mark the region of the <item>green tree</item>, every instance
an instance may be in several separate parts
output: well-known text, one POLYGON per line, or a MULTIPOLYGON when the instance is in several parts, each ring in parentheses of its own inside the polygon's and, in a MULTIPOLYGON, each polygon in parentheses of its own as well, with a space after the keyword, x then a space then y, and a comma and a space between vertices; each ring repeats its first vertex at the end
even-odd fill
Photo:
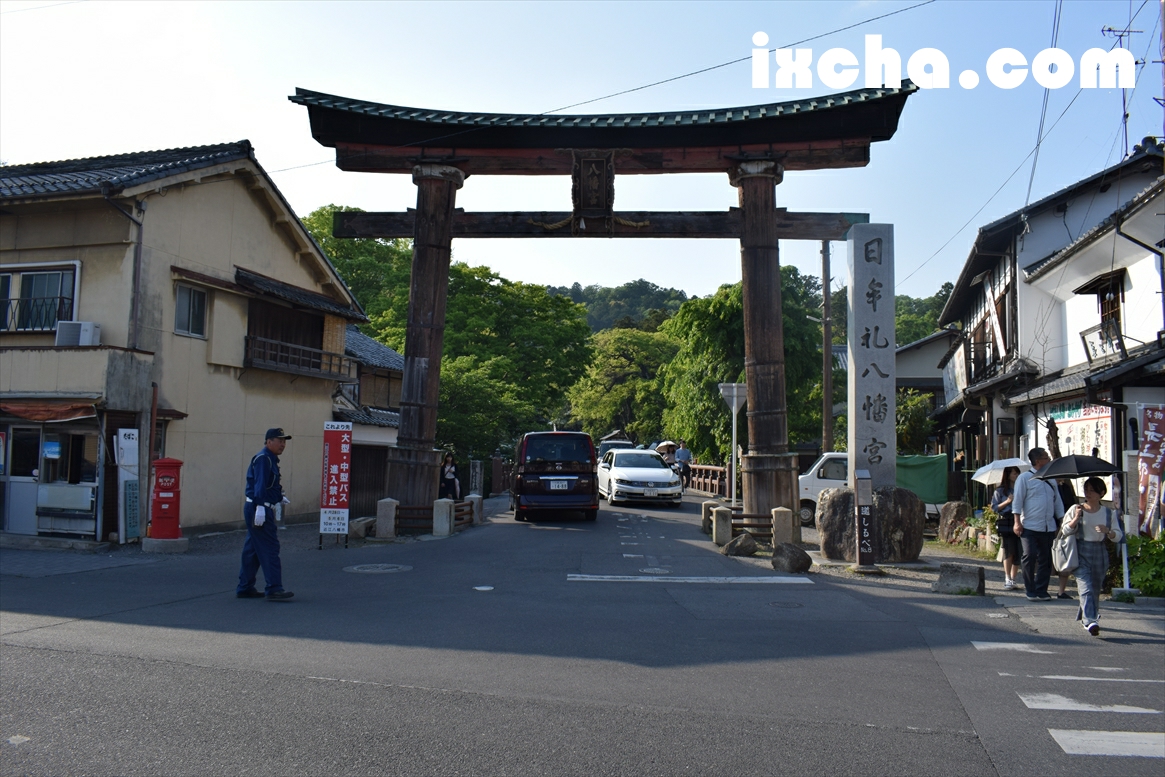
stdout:
MULTIPOLYGON (((933 296, 925 298, 914 298, 907 295, 899 295, 895 296, 896 344, 900 346, 919 340, 937 331, 939 317, 953 289, 951 282, 945 282, 933 296)), ((831 293, 831 313, 833 328, 833 343, 845 345, 847 337, 848 303, 848 290, 844 287, 831 293)))
POLYGON ((584 375, 570 390, 571 417, 594 437, 599 437, 615 429, 622 429, 633 441, 645 443, 663 436, 663 417, 666 405, 659 379, 659 369, 674 358, 678 345, 665 334, 629 328, 603 330, 592 337, 594 356, 584 375))
POLYGON ((407 308, 412 255, 411 241, 402 239, 386 240, 367 238, 353 239, 332 237, 333 215, 338 212, 362 212, 359 208, 329 204, 315 210, 302 220, 305 227, 331 261, 351 291, 370 318, 379 315, 389 308, 407 308))
POLYGON ((902 389, 897 392, 896 419, 897 451, 902 454, 921 454, 925 453, 928 438, 933 434, 934 422, 928 417, 934 410, 933 395, 909 389, 902 389))
MULTIPOLYGON (((744 341, 741 285, 725 285, 708 298, 688 300, 660 329, 680 343, 676 358, 664 368, 664 391, 669 404, 665 416, 665 431, 669 436, 686 439, 697 457, 710 462, 727 461, 731 442, 731 417, 717 387, 720 382, 744 382, 744 341)), ((819 281, 813 276, 803 275, 793 266, 781 266, 781 276, 789 443, 819 439, 821 430, 821 331, 808 316, 817 314, 821 303, 819 281)), ((747 426, 742 416, 738 422, 738 444, 747 448, 747 426)))
POLYGON ((499 447, 509 451, 510 443, 533 422, 536 412, 519 397, 512 386, 494 377, 494 364, 480 362, 472 355, 442 360, 437 436, 439 446, 455 450, 462 461, 490 456, 499 447))
POLYGON ((552 294, 570 297, 574 301, 586 304, 588 322, 594 332, 614 327, 629 328, 628 319, 631 326, 638 326, 655 311, 662 311, 667 315, 673 314, 688 297, 683 291, 675 289, 665 289, 643 279, 639 279, 616 287, 606 287, 594 285, 583 288, 578 282, 569 287, 547 287, 552 294))

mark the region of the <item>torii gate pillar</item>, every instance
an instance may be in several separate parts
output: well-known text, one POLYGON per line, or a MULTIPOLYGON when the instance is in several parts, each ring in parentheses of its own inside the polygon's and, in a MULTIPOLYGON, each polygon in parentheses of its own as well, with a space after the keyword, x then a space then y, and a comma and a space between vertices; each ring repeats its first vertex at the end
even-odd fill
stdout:
POLYGON ((739 189, 739 204, 743 219, 741 238, 742 285, 749 450, 742 463, 742 479, 745 513, 767 515, 774 507, 785 507, 797 511, 797 455, 788 453, 788 435, 780 271, 775 198, 775 186, 783 179, 783 167, 774 161, 746 161, 730 171, 730 182, 739 189))
POLYGON ((413 168, 413 178, 418 190, 400 408, 400 422, 397 446, 388 448, 387 494, 406 506, 431 505, 437 496, 441 452, 435 449, 440 373, 451 251, 451 231, 457 190, 463 185, 465 174, 458 168, 436 164, 421 164, 413 168))

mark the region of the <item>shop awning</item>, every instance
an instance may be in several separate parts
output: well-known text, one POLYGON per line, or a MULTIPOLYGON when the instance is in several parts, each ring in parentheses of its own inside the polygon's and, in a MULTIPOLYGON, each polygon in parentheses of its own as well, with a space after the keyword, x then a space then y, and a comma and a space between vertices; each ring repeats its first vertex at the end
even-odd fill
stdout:
POLYGON ((0 412, 26 420, 41 422, 60 422, 97 417, 96 407, 92 401, 62 400, 47 400, 0 401, 0 412))

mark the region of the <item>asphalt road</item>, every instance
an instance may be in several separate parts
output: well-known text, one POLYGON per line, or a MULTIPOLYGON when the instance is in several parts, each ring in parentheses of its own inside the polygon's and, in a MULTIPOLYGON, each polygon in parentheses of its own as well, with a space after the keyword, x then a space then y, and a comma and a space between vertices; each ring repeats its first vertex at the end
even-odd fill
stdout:
POLYGON ((596 523, 568 519, 517 523, 507 513, 447 540, 316 549, 311 526, 282 531, 285 583, 297 596, 287 604, 233 598, 241 534, 197 540, 188 556, 160 558, 125 550, 85 562, 8 550, 0 558, 0 774, 133 774, 736 775, 771 774, 1162 775, 1163 757, 1078 755, 1070 749, 1157 747, 1137 735, 1165 731, 1165 610, 1105 611, 1105 638, 1091 638, 1071 620, 1072 608, 1003 606, 995 598, 938 596, 902 577, 872 581, 825 573, 793 578, 776 575, 760 561, 724 558, 699 531, 698 502, 679 509, 603 508, 596 523), (408 567, 379 575, 344 570, 379 563, 408 567), (1073 734, 1122 731, 1119 737, 1073 734))

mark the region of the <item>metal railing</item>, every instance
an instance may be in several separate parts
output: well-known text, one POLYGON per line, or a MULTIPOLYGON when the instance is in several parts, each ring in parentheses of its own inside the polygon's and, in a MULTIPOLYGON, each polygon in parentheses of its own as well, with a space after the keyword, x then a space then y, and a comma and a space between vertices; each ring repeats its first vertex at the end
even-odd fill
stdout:
POLYGON ((73 299, 68 297, 41 297, 39 298, 21 298, 0 300, 4 307, 4 313, 0 326, 0 331, 53 331, 58 321, 72 321, 73 311, 73 299))
POLYGON ((244 366, 254 367, 301 375, 335 378, 350 378, 353 371, 353 361, 342 355, 304 346, 256 337, 246 336, 245 341, 244 366))

